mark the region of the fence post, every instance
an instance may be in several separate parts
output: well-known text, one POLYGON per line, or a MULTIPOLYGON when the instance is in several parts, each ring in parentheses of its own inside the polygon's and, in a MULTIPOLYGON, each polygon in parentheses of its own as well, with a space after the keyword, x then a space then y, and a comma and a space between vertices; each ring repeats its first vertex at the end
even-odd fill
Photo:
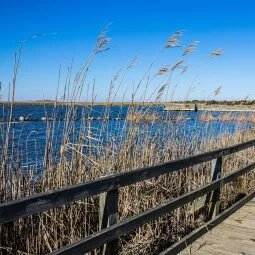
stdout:
MULTIPOLYGON (((205 203, 207 204, 209 203, 208 219, 210 219, 214 218, 219 214, 220 202, 220 187, 207 194, 205 203)), ((211 181, 214 181, 220 178, 221 178, 222 166, 222 157, 219 157, 219 158, 212 160, 212 170, 211 174, 212 178, 211 181)))
MULTIPOLYGON (((118 189, 114 189, 107 192, 103 193, 100 194, 99 201, 99 210, 100 210, 99 214, 99 218, 100 230, 108 227, 117 223, 118 217, 118 189)), ((118 253, 118 239, 116 239, 103 246, 100 250, 100 254, 103 255, 117 255, 118 253)))

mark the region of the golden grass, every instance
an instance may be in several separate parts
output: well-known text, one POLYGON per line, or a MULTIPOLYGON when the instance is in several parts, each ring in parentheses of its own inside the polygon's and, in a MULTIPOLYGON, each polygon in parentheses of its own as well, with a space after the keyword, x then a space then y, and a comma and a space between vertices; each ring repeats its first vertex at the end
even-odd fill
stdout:
MULTIPOLYGON (((97 158, 91 154, 87 160, 82 157, 80 143, 71 152, 71 160, 66 159, 67 148, 62 149, 62 156, 60 162, 56 165, 48 164, 48 168, 42 171, 42 177, 37 180, 35 186, 33 182, 33 174, 12 173, 7 175, 8 183, 6 187, 5 200, 11 198, 7 195, 10 190, 12 194, 11 199, 46 191, 98 178, 103 175, 114 172, 129 171, 138 167, 148 166, 182 157, 187 155, 227 146, 254 138, 254 132, 237 133, 232 136, 226 136, 214 141, 203 140, 201 146, 187 144, 179 139, 178 144, 165 140, 164 148, 160 151, 157 142, 149 143, 146 138, 142 145, 136 143, 137 134, 141 134, 145 130, 134 125, 130 131, 128 140, 124 141, 120 150, 116 151, 113 147, 108 147, 108 153, 97 158), (189 152, 183 148, 193 147, 189 152)), ((8 247, 14 255, 15 249, 33 254, 45 254, 57 248, 74 242, 98 230, 98 210, 99 202, 97 197, 82 200, 44 213, 21 219, 10 224, 4 224, 1 229, 1 247, 8 247)), ((199 187, 210 181, 210 163, 206 163, 172 174, 166 175, 120 189, 119 204, 119 221, 155 206, 199 187)), ((148 254, 160 251, 164 247, 177 240, 204 221, 204 214, 197 216, 192 213, 193 203, 142 227, 121 239, 120 248, 120 254, 148 254)), ((253 172, 239 179, 234 183, 223 189, 222 196, 222 208, 226 207, 240 194, 249 192, 255 186, 255 177, 253 172)), ((223 166, 224 173, 234 170, 251 162, 255 155, 254 149, 248 150, 225 158, 223 166)))
POLYGON ((202 121, 215 121, 215 119, 212 114, 208 113, 204 113, 200 115, 199 120, 202 121))
POLYGON ((158 118, 155 113, 149 114, 144 113, 142 112, 138 112, 130 111, 127 115, 125 119, 129 121, 140 122, 146 122, 157 121, 159 120, 159 116, 158 118))
POLYGON ((200 121, 212 121, 231 122, 248 122, 255 123, 255 113, 251 112, 245 113, 239 112, 241 113, 236 113, 228 112, 221 114, 220 114, 216 117, 209 113, 204 112, 206 113, 201 114, 199 118, 200 121))
MULTIPOLYGON (((63 130, 59 128, 60 124, 56 119, 56 103, 51 121, 46 120, 46 143, 43 160, 43 166, 40 175, 36 175, 37 165, 29 167, 27 172, 24 172, 20 160, 17 141, 12 139, 11 114, 7 124, 3 123, 1 127, 1 133, 4 138, 1 156, 0 197, 1 202, 9 201, 31 195, 96 179, 107 174, 128 171, 141 167, 148 166, 215 149, 254 139, 254 130, 250 129, 246 130, 239 129, 233 134, 227 136, 223 125, 221 132, 221 136, 216 139, 210 130, 210 123, 204 126, 202 138, 197 132, 190 139, 184 135, 190 124, 181 113, 172 119, 183 121, 181 126, 174 121, 160 121, 156 115, 149 113, 148 107, 141 110, 132 105, 125 120, 116 120, 117 132, 112 131, 112 122, 109 121, 110 105, 114 104, 116 94, 122 81, 116 85, 119 75, 114 76, 111 82, 109 92, 106 101, 108 106, 101 117, 106 121, 101 121, 99 126, 94 129, 87 115, 91 109, 85 105, 82 109, 82 117, 78 129, 73 118, 77 113, 77 103, 83 94, 84 81, 93 58, 100 52, 106 50, 109 39, 104 37, 107 29, 104 29, 97 39, 95 48, 84 64, 78 71, 72 83, 67 83, 64 91, 70 91, 69 96, 63 97, 62 105, 68 104, 63 130), (56 136, 60 131, 61 135, 58 141, 56 136)), ((23 218, 1 226, 0 249, 0 254, 45 254, 90 235, 99 229, 99 197, 94 197, 78 201, 71 204, 28 217, 23 218)), ((195 189, 209 182, 211 178, 210 173, 211 163, 207 162, 175 173, 165 175, 132 185, 120 189, 118 219, 122 220, 195 189)), ((142 227, 120 239, 120 254, 127 255, 131 254, 140 255, 157 254, 165 248, 204 222, 206 213, 193 213, 194 204, 191 203, 142 227)), ((254 171, 240 178, 235 182, 224 187, 221 196, 221 209, 227 208, 239 195, 254 189, 255 183, 254 171)), ((223 174, 244 166, 253 161, 255 154, 254 147, 224 158, 223 165, 223 174)), ((141 93, 144 97, 143 102, 151 106, 160 103, 160 98, 167 93, 167 87, 162 88, 161 82, 157 87, 158 94, 144 96, 149 82, 146 78, 151 68, 151 64, 135 88, 130 101, 133 102, 144 80, 146 84, 145 91, 141 93), (154 96, 157 102, 150 99, 154 96)), ((163 48, 171 48, 177 46, 182 32, 178 31, 170 37, 163 48)), ((177 61, 171 70, 162 71, 167 78, 166 82, 170 86, 172 74, 182 67, 182 61, 177 61)), ((204 121, 213 120, 212 115, 206 113, 199 118, 204 121)), ((185 55, 192 51, 195 45, 191 44, 182 54, 185 55)), ((89 101, 94 106, 94 87, 89 101)), ((215 56, 221 55, 221 50, 211 53, 215 56)), ((94 255, 99 254, 96 249, 89 254, 94 255)), ((13 91, 16 84, 16 71, 15 73, 13 91)), ((67 77, 71 76, 69 67, 67 77)), ((171 120, 170 113, 166 119, 171 120)), ((14 106, 14 96, 11 105, 14 106)), ((254 116, 248 120, 254 121, 254 116)), ((14 70, 18 70, 17 64, 14 70)))

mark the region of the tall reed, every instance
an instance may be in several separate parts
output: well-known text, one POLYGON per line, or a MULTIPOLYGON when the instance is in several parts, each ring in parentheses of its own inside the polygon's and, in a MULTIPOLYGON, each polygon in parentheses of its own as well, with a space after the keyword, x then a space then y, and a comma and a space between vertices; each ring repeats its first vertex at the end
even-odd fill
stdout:
MULTIPOLYGON (((153 106, 164 98, 169 100, 168 89, 175 86, 172 78, 176 74, 182 76, 186 72, 185 57, 192 52, 197 43, 193 43, 186 47, 181 55, 182 59, 171 65, 159 68, 155 75, 149 75, 153 70, 157 58, 150 64, 133 89, 131 104, 124 119, 117 117, 111 120, 111 110, 117 94, 124 90, 124 79, 130 69, 134 68, 135 61, 131 61, 124 70, 113 75, 106 100, 108 104, 96 115, 101 121, 95 121, 92 116, 95 112, 95 84, 88 85, 88 74, 91 64, 98 53, 108 50, 109 38, 105 37, 107 30, 107 26, 97 38, 95 48, 74 76, 73 63, 69 67, 66 76, 61 104, 55 105, 51 114, 46 112, 44 151, 43 156, 33 165, 28 165, 28 160, 21 156, 38 150, 40 140, 34 139, 33 148, 29 142, 30 132, 26 148, 22 147, 20 141, 14 138, 17 131, 12 122, 12 111, 20 52, 15 63, 12 94, 9 117, 7 123, 1 123, 1 134, 2 138, 1 155, 0 200, 3 202, 88 181, 110 173, 129 171, 139 167, 149 166, 249 140, 254 138, 254 129, 240 127, 230 134, 226 123, 220 125, 220 135, 215 138, 211 122, 200 125, 203 119, 188 120, 182 111, 173 117, 171 112, 167 112, 165 119, 160 119, 153 106), (76 104, 85 96, 87 104, 81 107, 76 104), (142 103, 138 107, 134 100, 141 95, 142 103), (57 118, 60 110, 64 112, 63 118, 57 118), (201 128, 196 130, 197 125, 201 128)), ((45 254, 65 245, 72 243, 97 231, 99 227, 99 200, 96 196, 35 215, 23 218, 1 226, 0 249, 1 254, 45 254)), ((185 169, 179 172, 165 175, 120 189, 119 204, 119 221, 204 185, 210 181, 210 162, 199 165, 185 169)), ((120 254, 156 254, 180 238, 205 221, 205 216, 202 212, 198 214, 193 212, 193 204, 191 203, 122 237, 120 241, 120 254)), ((248 192, 255 187, 255 177, 253 172, 224 187, 222 194, 222 209, 226 208, 240 195, 248 192)), ((252 162, 255 155, 255 149, 251 148, 225 158, 223 164, 224 174, 252 162)), ((159 54, 178 45, 183 32, 179 31, 173 34, 162 48, 159 54)), ((117 116, 121 116, 125 108, 121 105, 117 116)), ((218 57, 222 53, 216 50, 211 54, 218 57)), ((90 254, 99 254, 96 249, 90 254)), ((125 92, 122 99, 124 104, 125 92)))

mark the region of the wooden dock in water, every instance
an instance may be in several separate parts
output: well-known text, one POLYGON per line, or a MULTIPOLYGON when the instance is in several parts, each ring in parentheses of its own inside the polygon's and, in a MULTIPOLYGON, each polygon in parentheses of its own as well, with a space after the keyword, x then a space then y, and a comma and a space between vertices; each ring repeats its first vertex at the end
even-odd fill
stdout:
POLYGON ((255 255, 255 198, 254 198, 246 204, 219 225, 213 229, 197 240, 180 253, 180 255, 234 255, 240 254, 247 255, 255 255))

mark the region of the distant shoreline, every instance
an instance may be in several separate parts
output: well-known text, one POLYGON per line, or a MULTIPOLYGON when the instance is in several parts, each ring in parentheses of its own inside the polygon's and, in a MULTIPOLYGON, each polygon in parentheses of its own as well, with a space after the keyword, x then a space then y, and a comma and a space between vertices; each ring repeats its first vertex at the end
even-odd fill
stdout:
MULTIPOLYGON (((55 105, 64 105, 68 106, 68 105, 87 106, 95 105, 98 106, 113 106, 111 105, 119 106, 123 105, 127 106, 136 105, 160 105, 162 106, 166 104, 167 103, 159 102, 72 102, 46 101, 17 101, 13 103, 15 104, 14 105, 55 105)), ((3 101, 5 102, 0 102, 0 105, 9 105, 12 103, 8 102, 3 101)))
MULTIPOLYGON (((255 108, 255 100, 249 101, 242 100, 230 101, 224 100, 226 101, 219 101, 211 100, 207 101, 201 100, 183 101, 163 102, 137 102, 139 101, 133 102, 80 102, 64 102, 52 100, 32 100, 28 101, 15 101, 14 104, 17 105, 56 105, 54 104, 61 105, 103 105, 101 106, 110 105, 163 105, 169 106, 182 105, 192 105, 196 104, 201 106, 209 106, 207 105, 214 106, 229 106, 250 107, 255 108)), ((12 103, 8 101, 0 101, 0 105, 7 105, 12 103)))
MULTIPOLYGON (((251 112, 255 111, 255 101, 206 101, 208 102, 195 100, 194 101, 182 102, 122 102, 62 102, 50 100, 36 100, 34 101, 18 101, 14 102, 14 105, 19 106, 29 106, 27 105, 36 106, 68 106, 72 105, 77 106, 164 106, 165 110, 172 111, 193 111, 194 109, 208 111, 251 111, 251 112)), ((5 101, 1 101, 0 105, 7 106, 12 103, 5 101)))

